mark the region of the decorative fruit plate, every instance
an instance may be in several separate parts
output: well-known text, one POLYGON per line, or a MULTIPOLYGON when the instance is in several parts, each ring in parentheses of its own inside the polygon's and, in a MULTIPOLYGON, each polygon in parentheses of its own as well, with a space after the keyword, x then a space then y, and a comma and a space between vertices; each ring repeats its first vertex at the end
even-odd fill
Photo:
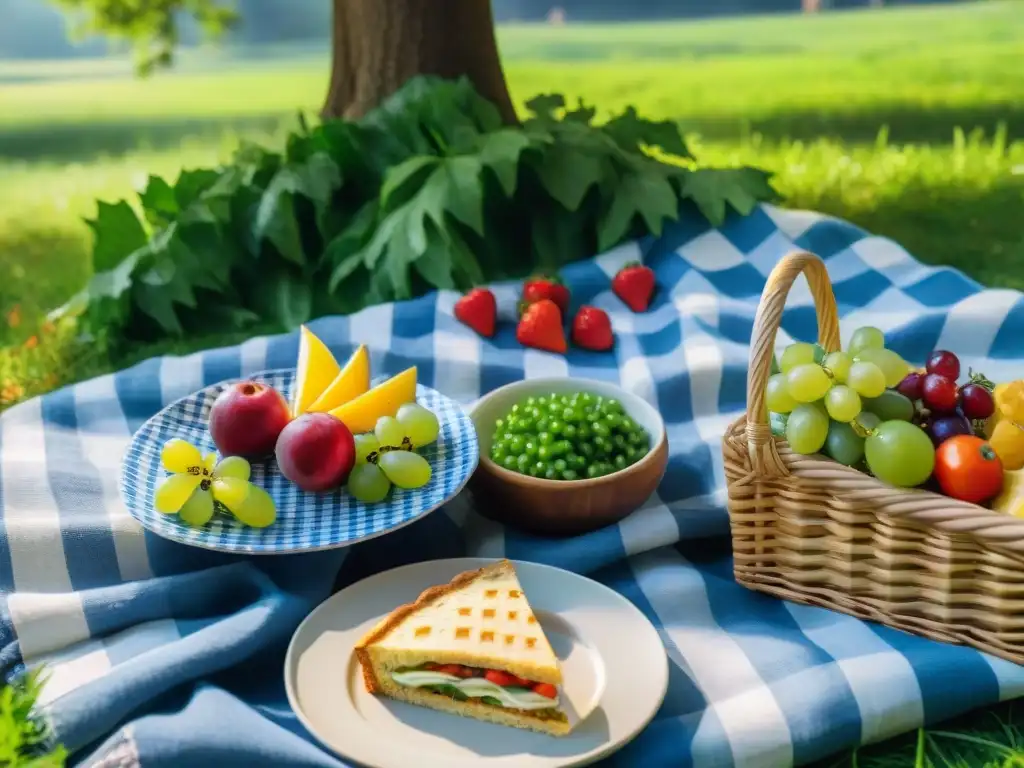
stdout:
MULTIPOLYGON (((437 415, 441 427, 436 442, 418 450, 431 467, 431 478, 425 486, 409 490, 394 488, 385 501, 367 504, 354 499, 344 488, 328 493, 307 493, 283 477, 274 459, 253 463, 251 481, 266 490, 277 505, 277 520, 266 528, 245 527, 229 517, 219 515, 202 528, 183 523, 177 515, 163 515, 154 508, 154 496, 158 483, 168 474, 161 465, 161 448, 171 438, 181 438, 207 453, 217 452, 208 428, 210 408, 219 394, 235 380, 215 384, 175 402, 147 421, 135 434, 124 457, 120 486, 121 496, 130 514, 144 527, 162 537, 192 546, 232 553, 277 554, 304 552, 342 547, 382 535, 420 519, 453 498, 464 487, 478 464, 479 450, 474 424, 458 403, 428 387, 417 385, 416 401, 437 415)), ((255 373, 247 379, 267 383, 289 399, 296 374, 292 368, 255 373)))

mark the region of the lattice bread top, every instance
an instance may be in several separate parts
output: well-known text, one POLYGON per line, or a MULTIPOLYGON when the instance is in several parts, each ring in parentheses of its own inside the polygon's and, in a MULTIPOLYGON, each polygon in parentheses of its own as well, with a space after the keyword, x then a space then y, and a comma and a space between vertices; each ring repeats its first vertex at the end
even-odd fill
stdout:
POLYGON ((481 656, 501 657, 511 662, 526 662, 543 666, 557 666, 557 659, 523 592, 514 571, 510 568, 483 575, 467 585, 441 596, 408 617, 397 627, 375 644, 380 647, 406 650, 445 651, 481 656))

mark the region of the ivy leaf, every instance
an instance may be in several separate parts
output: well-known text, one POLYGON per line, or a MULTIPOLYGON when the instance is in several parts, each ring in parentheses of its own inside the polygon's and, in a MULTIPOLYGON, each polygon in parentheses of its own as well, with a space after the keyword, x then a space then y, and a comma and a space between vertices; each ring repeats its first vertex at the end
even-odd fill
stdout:
POLYGON ((439 226, 445 227, 444 219, 446 212, 468 226, 480 235, 484 235, 483 212, 483 190, 480 176, 482 168, 481 160, 477 157, 468 155, 448 158, 438 166, 427 180, 417 200, 421 200, 423 213, 430 216, 439 226))
POLYGON ((453 249, 449 240, 444 237, 435 225, 428 223, 426 230, 426 247, 423 252, 414 262, 414 267, 427 283, 437 289, 450 290, 456 287, 453 277, 453 262, 452 255, 453 249))
POLYGON ((221 174, 217 170, 207 169, 182 170, 174 186, 174 194, 180 209, 186 209, 219 180, 221 174))
POLYGON ((145 189, 139 196, 140 201, 147 219, 152 225, 166 225, 180 210, 173 188, 161 177, 150 175, 145 189))
POLYGON ((128 202, 123 200, 113 204, 102 201, 97 202, 97 213, 94 219, 86 219, 85 222, 93 232, 94 240, 92 256, 92 264, 94 275, 114 268, 130 254, 144 247, 148 240, 148 235, 133 209, 128 202))
POLYGON ((266 239, 272 243, 282 256, 299 266, 305 265, 305 259, 298 222, 295 215, 293 194, 288 188, 288 180, 276 185, 272 182, 263 196, 258 207, 254 224, 253 235, 257 244, 266 239))
POLYGON ((504 129, 487 135, 480 145, 480 160, 483 166, 488 168, 496 177, 507 197, 512 197, 515 193, 518 177, 520 154, 531 145, 530 139, 519 129, 504 129))
POLYGON ((525 102, 525 106, 527 110, 538 118, 544 120, 555 120, 555 113, 560 110, 564 109, 566 104, 565 99, 561 94, 540 94, 525 102))
POLYGON ((681 177, 680 194, 693 200, 701 212, 713 226, 719 226, 725 221, 728 204, 743 216, 752 212, 759 202, 777 199, 778 195, 769 183, 771 173, 751 168, 719 169, 708 169, 687 170, 681 177))
POLYGON ((550 195, 569 211, 578 210, 587 192, 604 177, 606 166, 600 156, 579 150, 573 146, 556 142, 549 147, 537 164, 538 175, 543 185, 550 195))
POLYGON ((650 232, 656 236, 660 234, 664 220, 678 218, 678 200, 672 185, 664 174, 657 173, 633 171, 623 174, 615 188, 614 195, 606 213, 601 219, 598 231, 598 250, 603 252, 618 244, 631 229, 635 216, 641 216, 650 232))
POLYGON ((274 176, 261 198, 253 228, 253 235, 257 243, 265 239, 269 240, 284 257, 299 266, 303 266, 306 260, 294 204, 296 195, 302 195, 313 202, 318 211, 322 212, 330 203, 333 192, 341 185, 341 175, 335 163, 323 153, 316 153, 301 163, 283 167, 274 176))
POLYGON ((422 184, 424 180, 435 167, 440 163, 441 159, 435 156, 426 155, 413 157, 391 168, 386 172, 379 196, 381 210, 389 211, 407 202, 409 198, 422 184))
POLYGON ((360 209, 341 233, 327 244, 323 258, 325 264, 330 265, 332 269, 327 289, 332 293, 363 264, 364 258, 362 251, 372 233, 376 224, 377 212, 376 201, 371 201, 360 209))
POLYGON ((254 307, 261 317, 272 319, 282 330, 293 330, 310 319, 312 306, 313 290, 310 282, 294 269, 280 262, 277 266, 260 275, 260 279, 252 282, 251 288, 254 307))
POLYGON ((640 117, 633 106, 628 106, 623 113, 613 118, 602 126, 602 130, 616 141, 618 145, 627 151, 640 152, 643 145, 660 148, 667 153, 684 158, 692 157, 686 145, 679 127, 674 121, 668 120, 655 121, 640 117))

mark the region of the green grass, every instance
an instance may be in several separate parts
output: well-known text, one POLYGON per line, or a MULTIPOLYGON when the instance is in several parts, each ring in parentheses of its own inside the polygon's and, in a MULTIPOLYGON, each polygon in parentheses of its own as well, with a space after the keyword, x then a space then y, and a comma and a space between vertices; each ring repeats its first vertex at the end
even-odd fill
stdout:
MULTIPOLYGON (((987 285, 1024 289, 1024 66, 1024 13, 1019 2, 989 1, 960 6, 646 25, 510 26, 499 31, 510 87, 517 102, 542 91, 585 97, 605 113, 632 102, 645 114, 682 120, 702 159, 725 163, 749 162, 774 170, 789 205, 832 213, 898 241, 924 262, 956 266, 987 285)), ((146 81, 132 79, 127 62, 0 62, 0 381, 0 409, 9 401, 167 351, 183 351, 241 340, 221 335, 129 351, 112 360, 102 349, 75 343, 73 325, 43 326, 42 316, 77 290, 88 277, 89 233, 80 218, 93 213, 96 198, 115 199, 128 193, 151 173, 166 174, 224 159, 241 136, 277 142, 300 110, 316 112, 326 87, 326 51, 278 48, 256 56, 204 50, 183 55, 178 71, 146 81)), ((960 719, 922 737, 914 734, 820 764, 863 768, 1024 766, 1024 722, 1009 704, 960 719)))

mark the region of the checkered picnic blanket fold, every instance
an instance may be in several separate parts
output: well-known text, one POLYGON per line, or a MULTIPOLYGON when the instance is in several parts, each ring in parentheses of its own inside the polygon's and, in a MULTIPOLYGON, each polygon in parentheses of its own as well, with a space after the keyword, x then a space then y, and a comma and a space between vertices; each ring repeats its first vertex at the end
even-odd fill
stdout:
MULTIPOLYGON (((831 218, 765 207, 714 230, 691 214, 662 234, 569 267, 563 273, 576 299, 608 310, 618 339, 614 354, 572 350, 564 357, 521 348, 508 323, 494 340, 481 340, 453 320, 454 293, 444 292, 312 323, 313 330, 342 358, 360 342, 369 345, 376 372, 392 374, 415 363, 422 382, 463 403, 521 377, 576 376, 614 380, 657 406, 667 422, 672 457, 661 487, 644 507, 618 525, 570 540, 543 540, 508 531, 478 516, 462 498, 407 528, 345 550, 256 559, 205 552, 144 534, 124 510, 117 493, 121 457, 134 430, 166 404, 219 380, 294 364, 297 334, 253 339, 239 346, 178 358, 160 358, 25 403, 0 416, 0 667, 6 675, 45 661, 52 675, 42 698, 57 735, 84 765, 200 766, 343 766, 314 743, 285 704, 281 671, 283 649, 299 621, 328 594, 336 577, 343 583, 413 560, 471 554, 545 562, 590 575, 628 597, 658 626, 672 664, 669 693, 657 717, 635 741, 605 763, 616 766, 782 766, 805 762, 1024 692, 1024 669, 968 649, 943 645, 816 608, 793 605, 742 589, 732 580, 720 442, 724 427, 744 409, 749 337, 765 276, 794 245, 825 257, 847 336, 860 324, 882 327, 892 347, 915 363, 936 347, 954 349, 968 365, 997 380, 1020 376, 1024 304, 1019 292, 983 289, 954 270, 922 266, 896 244, 831 218), (623 263, 637 258, 654 268, 661 288, 649 312, 632 315, 609 291, 609 279, 623 263), (955 674, 956 696, 947 695, 955 674)), ((791 295, 778 343, 813 338, 816 326, 809 291, 801 279, 791 295)), ((517 287, 496 285, 500 306, 511 313, 517 287)))

